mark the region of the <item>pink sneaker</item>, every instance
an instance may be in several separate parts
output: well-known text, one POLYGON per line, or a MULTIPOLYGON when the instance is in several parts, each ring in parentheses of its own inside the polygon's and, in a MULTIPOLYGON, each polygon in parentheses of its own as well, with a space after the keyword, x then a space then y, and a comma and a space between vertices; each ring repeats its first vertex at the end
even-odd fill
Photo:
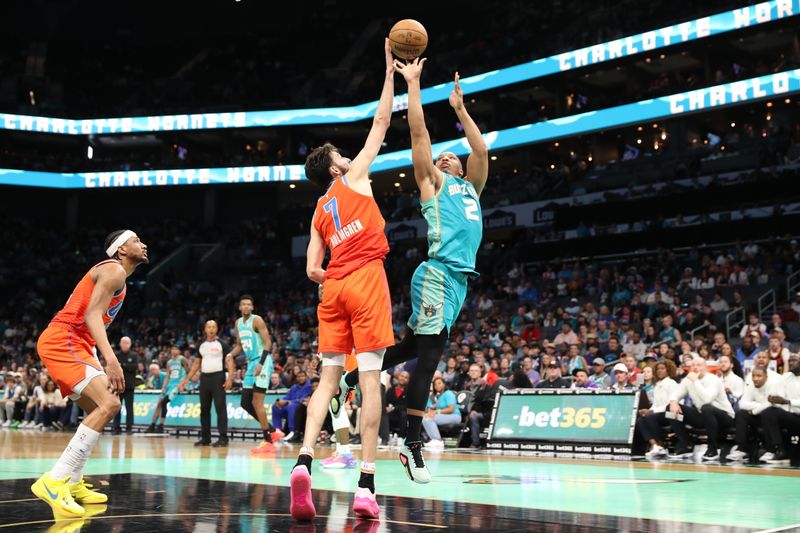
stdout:
POLYGON ((375 495, 367 488, 358 487, 355 492, 355 498, 353 506, 353 510, 356 515, 363 518, 378 519, 380 514, 380 509, 376 501, 375 495))
POLYGON ((311 487, 311 478, 310 474, 305 466, 298 466, 291 472, 290 483, 290 498, 291 496, 290 511, 291 515, 295 520, 302 521, 310 521, 314 519, 316 513, 312 498, 311 487))
POLYGON ((357 464, 356 458, 351 454, 344 454, 342 455, 335 453, 330 456, 320 461, 322 468, 329 469, 346 469, 355 468, 357 464))

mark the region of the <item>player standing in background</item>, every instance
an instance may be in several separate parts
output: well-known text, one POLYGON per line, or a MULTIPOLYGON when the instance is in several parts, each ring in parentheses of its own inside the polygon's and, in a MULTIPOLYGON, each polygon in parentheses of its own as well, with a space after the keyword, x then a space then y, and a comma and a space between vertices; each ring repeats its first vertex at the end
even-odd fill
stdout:
POLYGON ((319 351, 323 357, 320 382, 308 405, 303 447, 291 475, 291 515, 298 520, 312 520, 316 514, 311 493, 311 467, 316 441, 327 412, 329 401, 336 392, 343 371, 346 355, 355 349, 363 400, 361 424, 362 452, 361 474, 352 510, 359 516, 377 518, 381 513, 375 497, 374 478, 378 431, 382 407, 380 372, 385 348, 394 344, 389 288, 383 263, 390 248, 384 232, 385 222, 373 196, 368 170, 380 149, 390 124, 394 89, 394 68, 387 38, 384 43, 385 63, 385 78, 372 126, 362 150, 352 161, 343 157, 335 147, 327 143, 313 150, 307 158, 305 168, 307 179, 328 190, 318 201, 313 218, 307 254, 307 276, 323 286, 322 299, 318 307, 319 333, 319 351), (331 252, 327 270, 322 268, 327 246, 331 252))
POLYGON ((239 353, 244 352, 247 358, 247 368, 242 385, 241 407, 259 422, 262 432, 262 442, 256 447, 251 449, 251 453, 269 453, 275 451, 271 434, 274 429, 268 424, 264 403, 265 393, 269 386, 269 380, 274 368, 274 364, 270 352, 272 345, 270 332, 261 316, 253 314, 254 306, 254 298, 248 294, 240 297, 239 308, 242 315, 235 323, 234 333, 238 341, 231 353, 235 359, 239 353))
POLYGON ((51 506, 55 513, 62 516, 81 517, 86 512, 82 505, 107 502, 107 496, 91 490, 91 485, 84 483, 82 473, 87 460, 103 429, 120 409, 119 393, 125 390, 123 371, 109 342, 106 330, 121 309, 126 293, 126 280, 139 265, 148 263, 147 247, 132 230, 122 230, 111 233, 105 240, 105 252, 110 259, 101 262, 91 268, 78 283, 62 310, 58 312, 38 339, 37 351, 50 376, 58 385, 64 398, 70 396, 87 414, 67 447, 50 472, 43 474, 31 487, 32 492, 51 506), (95 347, 106 361, 105 373, 93 351, 95 347))
MULTIPOLYGON (((396 61, 394 66, 408 82, 408 121, 411 134, 414 174, 419 189, 422 212, 428 226, 428 260, 420 264, 413 275, 411 286, 411 315, 406 333, 401 343, 387 350, 383 366, 384 370, 418 356, 418 363, 409 382, 407 415, 408 427, 404 448, 400 451, 400 459, 410 479, 418 483, 429 483, 430 475, 422 456, 421 425, 433 375, 446 345, 450 329, 457 319, 466 297, 468 279, 479 276, 475 269, 476 257, 482 238, 482 217, 479 198, 488 178, 488 149, 478 127, 465 109, 458 74, 449 101, 463 127, 471 152, 467 161, 467 177, 462 178, 464 172, 460 159, 451 152, 443 152, 433 161, 430 137, 425 125, 420 92, 420 76, 425 59, 417 59, 407 65, 396 61)), ((332 407, 336 407, 347 392, 358 380, 357 371, 343 377, 338 395, 332 400, 332 407)))
POLYGON ((178 391, 178 386, 188 373, 189 367, 188 360, 182 355, 179 347, 173 344, 170 349, 170 359, 166 362, 167 370, 162 389, 162 395, 156 408, 150 425, 147 429, 147 433, 163 433, 168 405, 178 391), (159 417, 160 413, 160 423, 156 427, 155 422, 159 417))

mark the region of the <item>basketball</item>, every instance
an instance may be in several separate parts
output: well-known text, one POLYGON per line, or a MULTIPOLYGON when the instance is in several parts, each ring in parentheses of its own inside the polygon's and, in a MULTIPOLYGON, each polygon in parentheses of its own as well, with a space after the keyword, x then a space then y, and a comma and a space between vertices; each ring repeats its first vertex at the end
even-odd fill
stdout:
POLYGON ((389 33, 390 46, 393 54, 398 57, 404 59, 413 59, 419 57, 424 51, 428 42, 428 37, 427 32, 422 24, 415 20, 411 19, 403 19, 395 24, 391 29, 389 33))

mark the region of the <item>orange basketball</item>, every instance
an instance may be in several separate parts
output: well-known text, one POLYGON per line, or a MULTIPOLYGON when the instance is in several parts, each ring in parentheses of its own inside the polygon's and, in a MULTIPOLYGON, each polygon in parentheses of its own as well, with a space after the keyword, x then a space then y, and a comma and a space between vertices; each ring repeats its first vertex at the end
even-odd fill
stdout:
POLYGON ((423 25, 417 21, 412 19, 405 19, 396 23, 391 29, 389 33, 390 46, 393 54, 398 57, 404 59, 413 59, 419 57, 424 51, 428 43, 428 37, 427 32, 423 25))

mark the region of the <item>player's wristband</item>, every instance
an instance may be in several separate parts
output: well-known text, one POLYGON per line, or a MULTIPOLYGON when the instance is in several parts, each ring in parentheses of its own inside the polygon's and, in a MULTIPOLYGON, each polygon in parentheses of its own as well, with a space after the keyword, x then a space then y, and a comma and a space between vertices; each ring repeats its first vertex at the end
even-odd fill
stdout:
POLYGON ((270 352, 266 349, 262 351, 262 354, 260 359, 259 364, 263 366, 267 358, 270 354, 270 352))

